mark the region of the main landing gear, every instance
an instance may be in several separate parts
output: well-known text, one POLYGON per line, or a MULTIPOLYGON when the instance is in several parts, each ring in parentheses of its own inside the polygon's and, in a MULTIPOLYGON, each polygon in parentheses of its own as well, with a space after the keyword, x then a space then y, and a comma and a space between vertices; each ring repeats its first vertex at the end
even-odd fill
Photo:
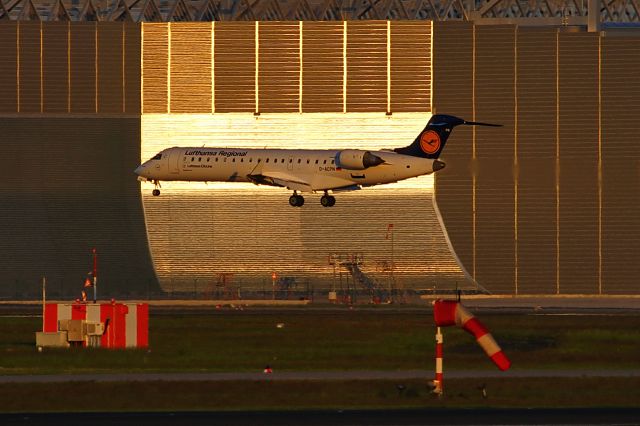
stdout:
MULTIPOLYGON (((293 207, 301 207, 305 201, 303 195, 298 195, 296 191, 294 191, 294 194, 290 196, 289 200, 289 204, 293 207)), ((327 207, 331 207, 335 205, 336 199, 332 196, 325 192, 325 194, 321 197, 320 202, 322 206, 327 207)))
POLYGON ((159 196, 160 194, 160 182, 156 180, 154 182, 155 188, 152 192, 152 195, 155 196, 159 196))
POLYGON ((297 192, 293 192, 295 193, 289 198, 289 204, 293 207, 301 207, 304 203, 305 201, 303 196, 297 194, 297 192))
POLYGON ((325 194, 321 197, 320 202, 323 207, 330 207, 334 206, 336 201, 334 196, 329 195, 325 190, 325 194))

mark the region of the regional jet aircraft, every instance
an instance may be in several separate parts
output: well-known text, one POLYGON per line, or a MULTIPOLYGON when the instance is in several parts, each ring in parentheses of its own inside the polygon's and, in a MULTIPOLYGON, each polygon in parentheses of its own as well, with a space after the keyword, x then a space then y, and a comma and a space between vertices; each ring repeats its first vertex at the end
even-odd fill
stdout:
POLYGON ((350 149, 334 150, 274 149, 202 148, 176 147, 165 149, 135 169, 139 181, 152 181, 155 185, 153 196, 160 195, 160 181, 198 181, 251 182, 255 184, 283 187, 293 191, 288 203, 294 207, 301 207, 306 200, 298 192, 307 193, 323 192, 320 202, 325 208, 335 205, 335 197, 328 192, 349 191, 433 173, 444 168, 446 164, 438 159, 453 128, 459 125, 501 126, 493 124, 466 121, 460 118, 448 115, 433 115, 424 129, 409 146, 392 150, 370 151, 350 149))

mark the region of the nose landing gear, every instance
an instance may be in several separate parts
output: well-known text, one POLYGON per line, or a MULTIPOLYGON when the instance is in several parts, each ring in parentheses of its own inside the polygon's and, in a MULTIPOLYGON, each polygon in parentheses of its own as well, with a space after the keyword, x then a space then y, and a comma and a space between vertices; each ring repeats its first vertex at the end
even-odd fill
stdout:
POLYGON ((154 180, 155 189, 152 191, 152 195, 155 196, 159 196, 160 194, 160 182, 156 180, 154 180))

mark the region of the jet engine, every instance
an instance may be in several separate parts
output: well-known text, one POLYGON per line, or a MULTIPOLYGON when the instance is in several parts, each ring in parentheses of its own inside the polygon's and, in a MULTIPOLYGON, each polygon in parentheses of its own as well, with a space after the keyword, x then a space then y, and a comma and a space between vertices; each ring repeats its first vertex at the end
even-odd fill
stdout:
POLYGON ((336 162, 337 166, 345 169, 356 170, 361 170, 376 166, 384 163, 384 160, 368 151, 356 150, 342 150, 336 154, 336 162))

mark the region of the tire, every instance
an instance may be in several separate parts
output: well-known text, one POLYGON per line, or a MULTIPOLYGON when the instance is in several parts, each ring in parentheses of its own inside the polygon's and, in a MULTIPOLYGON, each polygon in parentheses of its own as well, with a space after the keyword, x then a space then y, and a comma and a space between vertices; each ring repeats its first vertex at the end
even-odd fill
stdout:
POLYGON ((303 196, 299 195, 297 195, 297 207, 300 207, 304 205, 305 200, 303 196))
POLYGON ((333 196, 329 196, 329 202, 328 207, 333 207, 335 205, 336 201, 335 197, 333 196))
POLYGON ((294 207, 298 207, 298 201, 299 203, 298 196, 296 195, 292 195, 291 197, 290 195, 289 202, 290 206, 294 207))
POLYGON ((155 189, 152 191, 152 195, 154 196, 158 196, 160 195, 160 191, 159 189, 155 189))
POLYGON ((330 196, 324 195, 323 195, 320 200, 321 205, 324 207, 330 207, 330 196))

